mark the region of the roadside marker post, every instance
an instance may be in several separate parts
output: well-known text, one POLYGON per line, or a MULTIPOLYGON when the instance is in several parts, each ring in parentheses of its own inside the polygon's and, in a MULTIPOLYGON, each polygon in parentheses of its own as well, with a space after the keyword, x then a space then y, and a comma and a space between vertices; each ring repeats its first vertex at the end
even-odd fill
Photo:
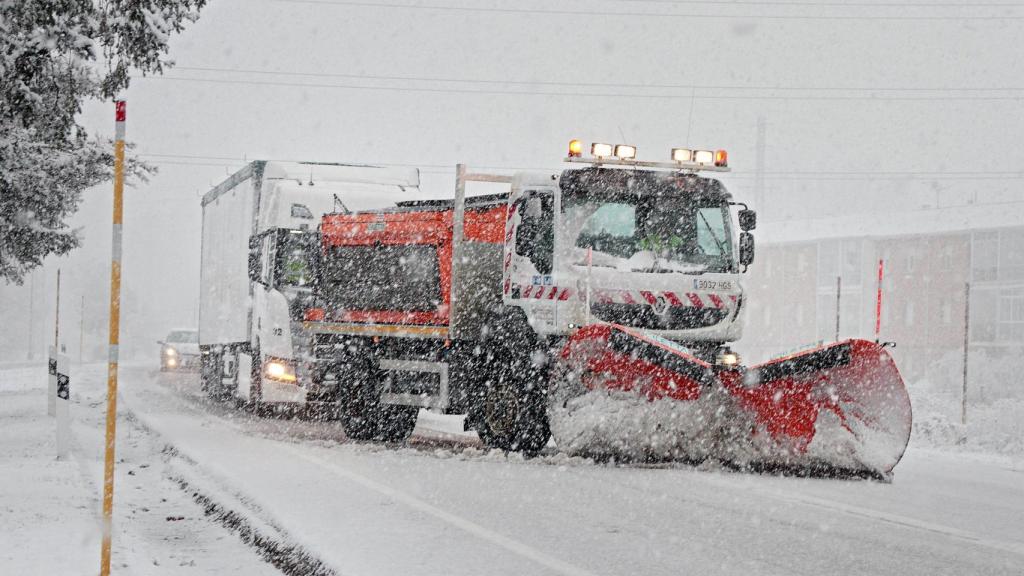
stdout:
POLYGON ((57 379, 58 367, 58 355, 57 348, 55 345, 48 348, 48 377, 47 400, 47 414, 50 416, 56 416, 56 410, 57 379))
POLYGON ((100 576, 109 576, 111 559, 112 519, 115 453, 119 342, 121 266, 123 204, 126 101, 120 100, 115 102, 115 141, 111 268, 107 404, 105 443, 103 498, 103 514, 100 576))
POLYGON ((876 343, 880 342, 880 333, 882 317, 883 286, 884 264, 884 260, 879 259, 878 264, 877 297, 876 300, 875 327, 875 341, 876 343))
POLYGON ((57 459, 62 460, 67 458, 70 448, 70 415, 69 411, 70 397, 70 364, 67 355, 58 353, 56 365, 56 391, 55 395, 56 413, 56 435, 57 459))

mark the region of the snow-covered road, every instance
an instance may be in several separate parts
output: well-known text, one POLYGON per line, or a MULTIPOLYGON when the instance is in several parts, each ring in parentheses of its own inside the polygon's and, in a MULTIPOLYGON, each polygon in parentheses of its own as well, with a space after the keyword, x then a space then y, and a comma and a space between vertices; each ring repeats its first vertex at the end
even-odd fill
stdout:
POLYGON ((142 369, 125 370, 125 405, 191 462, 181 474, 197 476, 215 492, 232 498, 259 522, 269 524, 342 574, 627 574, 732 573, 779 574, 1021 574, 1024 559, 1024 469, 989 459, 947 455, 911 448, 891 484, 751 475, 683 467, 618 467, 553 456, 526 462, 461 447, 390 448, 344 442, 337 425, 252 418, 223 406, 210 406, 198 399, 194 377, 165 377, 142 369))
MULTIPOLYGON (((241 519, 245 529, 323 562, 324 572, 351 575, 400 574, 794 574, 1021 574, 1024 563, 1024 470, 1018 461, 924 450, 912 445, 891 483, 752 475, 682 466, 640 467, 600 465, 555 454, 528 461, 478 450, 471 434, 449 437, 423 427, 408 448, 348 442, 336 424, 254 417, 224 405, 209 404, 201 397, 195 375, 165 375, 146 368, 122 368, 122 410, 154 434, 153 446, 172 446, 164 475, 207 504, 241 519)), ((75 379, 78 415, 99 411, 105 373, 103 366, 86 366, 75 379)), ((98 441, 79 427, 78 444, 98 441)), ((435 416, 426 422, 438 430, 446 423, 435 416)))

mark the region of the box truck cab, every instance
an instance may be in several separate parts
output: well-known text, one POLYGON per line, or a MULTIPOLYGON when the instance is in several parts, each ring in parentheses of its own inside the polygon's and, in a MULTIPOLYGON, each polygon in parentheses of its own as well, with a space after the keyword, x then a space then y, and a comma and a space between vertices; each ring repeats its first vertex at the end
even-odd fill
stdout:
POLYGON ((301 325, 312 289, 313 269, 318 243, 318 224, 325 213, 382 208, 418 192, 419 178, 417 169, 314 163, 254 161, 204 195, 199 335, 204 389, 217 399, 234 397, 250 405, 299 404, 332 399, 334 392, 315 382, 303 359, 309 356, 309 340, 301 325))

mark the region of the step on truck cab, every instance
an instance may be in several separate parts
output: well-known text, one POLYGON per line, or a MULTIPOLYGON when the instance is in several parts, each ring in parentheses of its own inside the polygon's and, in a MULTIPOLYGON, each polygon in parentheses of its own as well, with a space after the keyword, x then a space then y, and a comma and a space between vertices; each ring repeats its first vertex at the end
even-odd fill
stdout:
POLYGON ((743 294, 739 276, 753 260, 754 212, 739 210, 740 234, 732 222, 732 197, 720 182, 699 172, 728 170, 725 151, 673 150, 671 163, 636 161, 634 147, 593 144, 591 158, 583 158, 580 141, 572 141, 567 161, 573 166, 559 173, 520 173, 508 176, 469 173, 459 164, 454 201, 406 201, 385 210, 324 215, 317 302, 307 313, 306 330, 314 335, 314 360, 324 380, 338 382, 341 418, 350 437, 399 441, 411 432, 419 407, 467 415, 466 422, 488 446, 536 453, 549 439, 544 403, 553 357, 573 332, 591 323, 611 323, 637 328, 686 345, 697 355, 714 358, 741 335, 743 294), (508 193, 465 198, 467 182, 508 183, 508 193))
POLYGON ((253 161, 202 196, 202 249, 200 287, 199 336, 203 386, 210 396, 225 399, 233 397, 252 406, 301 405, 324 400, 335 403, 334 391, 315 382, 303 361, 310 354, 309 336, 303 330, 302 319, 312 291, 314 257, 320 248, 318 227, 323 214, 383 207, 418 193, 419 177, 417 169, 314 163, 253 161))

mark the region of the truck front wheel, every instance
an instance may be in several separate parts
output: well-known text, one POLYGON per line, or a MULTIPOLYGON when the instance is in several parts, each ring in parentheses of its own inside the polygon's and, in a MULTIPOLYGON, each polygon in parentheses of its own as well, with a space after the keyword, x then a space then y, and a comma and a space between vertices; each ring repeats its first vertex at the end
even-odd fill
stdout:
POLYGON ((375 369, 370 368, 349 372, 348 381, 340 381, 339 412, 341 422, 347 436, 355 440, 368 441, 402 442, 410 436, 415 426, 418 415, 418 408, 414 407, 382 404, 380 400, 380 380, 375 369))
POLYGON ((531 330, 512 318, 503 318, 489 323, 489 332, 486 338, 485 355, 486 375, 479 414, 475 419, 478 434, 486 446, 508 451, 520 451, 529 456, 538 454, 548 442, 550 434, 546 411, 546 396, 548 369, 543 349, 537 344, 531 330))

